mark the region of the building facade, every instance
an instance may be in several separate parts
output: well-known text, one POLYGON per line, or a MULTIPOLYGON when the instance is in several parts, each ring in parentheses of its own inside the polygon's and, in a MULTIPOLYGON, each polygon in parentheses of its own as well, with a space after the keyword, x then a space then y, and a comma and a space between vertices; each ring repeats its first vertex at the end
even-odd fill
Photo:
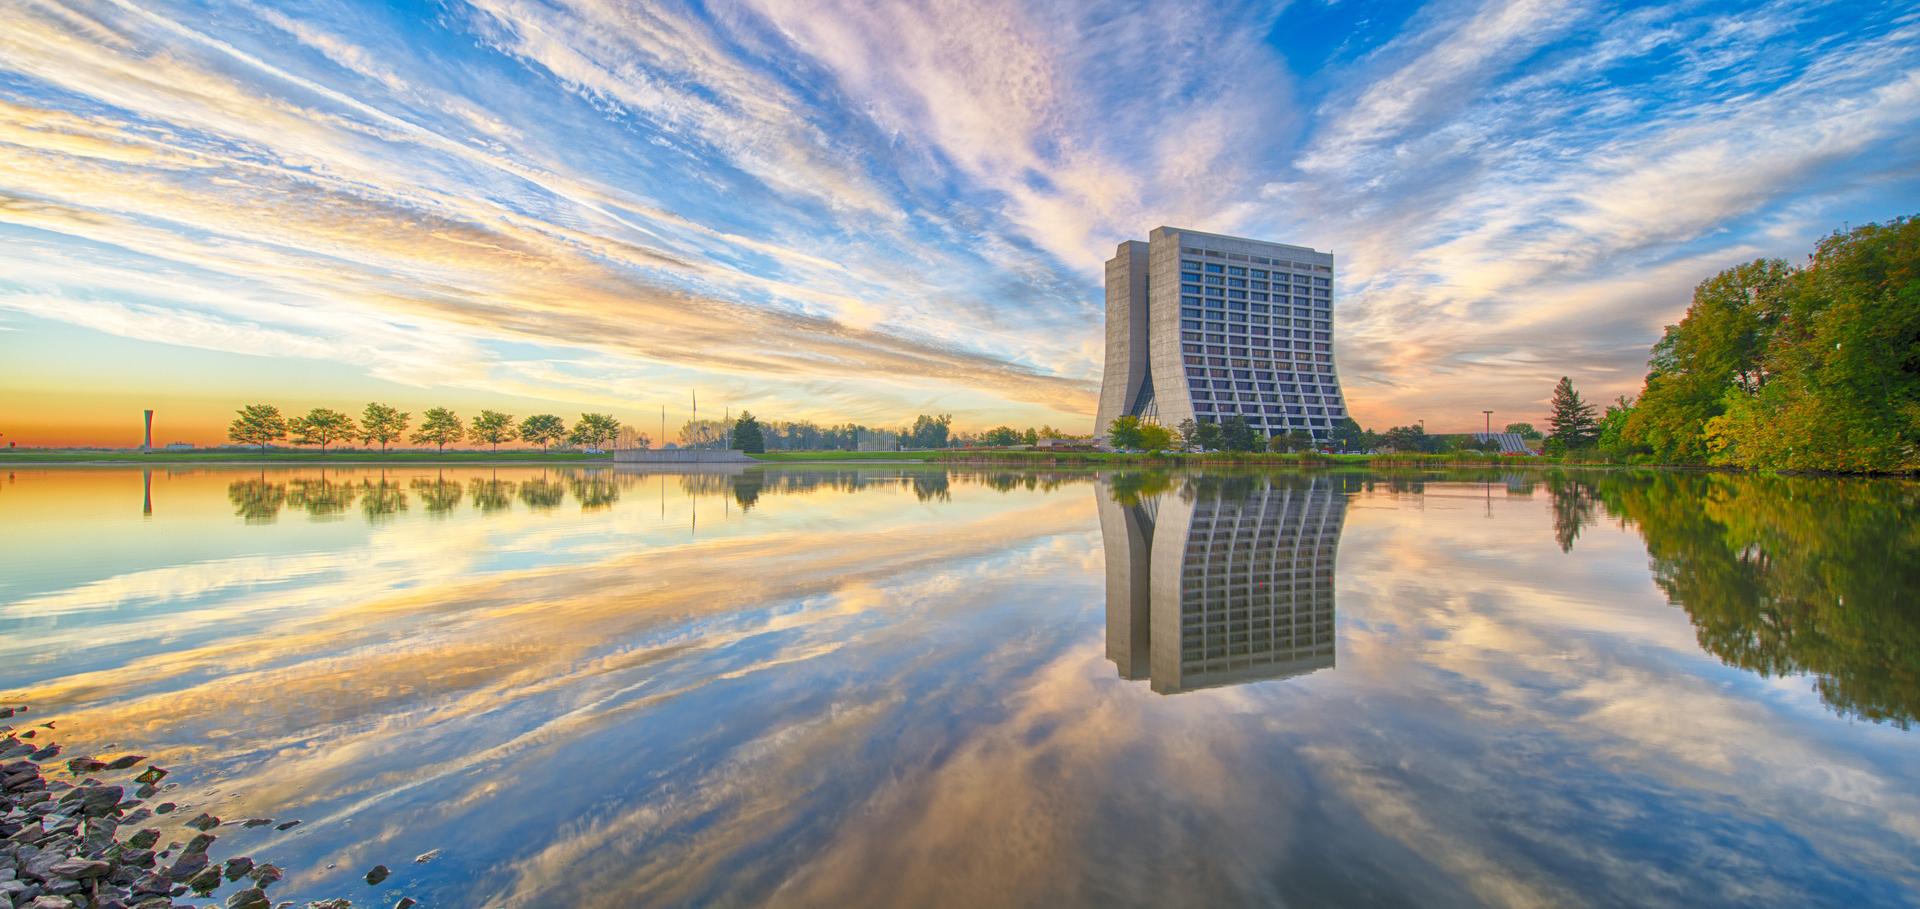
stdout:
POLYGON ((1184 487, 1153 496, 1123 495, 1110 480, 1096 491, 1106 557, 1107 654, 1122 679, 1148 679, 1151 690, 1162 694, 1299 675, 1335 666, 1335 561, 1347 503, 1346 492, 1334 478, 1275 476, 1186 479, 1184 487))
POLYGON ((1334 366, 1332 335, 1333 255, 1302 247, 1223 236, 1164 226, 1152 230, 1147 241, 1124 241, 1106 264, 1106 361, 1095 434, 1104 437, 1114 418, 1129 414, 1171 428, 1186 420, 1219 423, 1239 415, 1263 437, 1302 429, 1324 440, 1347 414, 1334 366))

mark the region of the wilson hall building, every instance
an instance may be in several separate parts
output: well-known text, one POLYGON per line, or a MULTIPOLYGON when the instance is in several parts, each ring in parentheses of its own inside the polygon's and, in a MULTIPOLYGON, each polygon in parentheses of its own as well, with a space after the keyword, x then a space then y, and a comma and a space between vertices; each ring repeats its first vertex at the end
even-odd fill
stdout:
POLYGON ((1302 429, 1323 440, 1347 414, 1334 368, 1332 348, 1333 255, 1303 247, 1224 236, 1165 226, 1152 230, 1147 241, 1126 241, 1106 264, 1106 360, 1095 435, 1104 437, 1113 419, 1126 414, 1173 428, 1185 420, 1219 423, 1240 415, 1263 437, 1302 429))

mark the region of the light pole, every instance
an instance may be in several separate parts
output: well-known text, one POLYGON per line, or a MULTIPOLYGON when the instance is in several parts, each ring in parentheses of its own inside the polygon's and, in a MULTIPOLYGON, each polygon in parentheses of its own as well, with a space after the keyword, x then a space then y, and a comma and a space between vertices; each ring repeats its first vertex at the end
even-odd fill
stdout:
POLYGON ((1490 418, 1493 411, 1489 410, 1483 410, 1483 412, 1486 416, 1486 433, 1490 438, 1491 434, 1491 429, 1490 418))

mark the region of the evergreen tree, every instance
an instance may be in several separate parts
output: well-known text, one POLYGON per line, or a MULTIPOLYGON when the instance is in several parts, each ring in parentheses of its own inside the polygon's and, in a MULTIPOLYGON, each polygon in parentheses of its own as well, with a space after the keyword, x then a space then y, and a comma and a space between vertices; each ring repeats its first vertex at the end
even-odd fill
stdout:
POLYGON ((733 447, 745 453, 763 453, 766 449, 765 439, 761 423, 749 411, 743 411, 735 424, 733 431, 733 447))
POLYGON ((1192 433, 1186 436, 1190 441, 1193 448, 1201 450, 1220 450, 1223 446, 1223 437, 1222 428, 1218 423, 1208 421, 1197 423, 1193 428, 1192 433))
POLYGON ((1223 421, 1221 428, 1223 448, 1229 451, 1242 452, 1250 452, 1258 450, 1261 446, 1261 440, 1244 417, 1235 414, 1223 421))
POLYGON ((1598 425, 1593 406, 1583 401, 1568 377, 1562 377, 1554 389, 1550 404, 1549 435, 1568 450, 1584 448, 1593 444, 1598 434, 1598 425))

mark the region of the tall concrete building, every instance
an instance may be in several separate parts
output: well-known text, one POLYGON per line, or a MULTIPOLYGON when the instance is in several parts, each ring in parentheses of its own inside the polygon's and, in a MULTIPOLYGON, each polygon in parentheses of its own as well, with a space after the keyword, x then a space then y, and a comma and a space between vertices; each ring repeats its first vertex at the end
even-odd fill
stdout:
POLYGON ((1299 429, 1324 439, 1347 414, 1334 367, 1332 336, 1333 255, 1303 247, 1223 236, 1164 226, 1152 230, 1147 241, 1126 241, 1106 264, 1106 363, 1095 434, 1103 437, 1114 418, 1128 414, 1172 428, 1187 419, 1217 423, 1241 415, 1264 437, 1299 429))
POLYGON ((1148 679, 1151 690, 1162 694, 1298 675, 1335 665, 1335 558, 1348 500, 1337 479, 1275 476, 1253 477, 1193 477, 1184 488, 1150 496, 1118 488, 1118 478, 1107 480, 1096 492, 1106 558, 1107 653, 1123 679, 1148 679))

